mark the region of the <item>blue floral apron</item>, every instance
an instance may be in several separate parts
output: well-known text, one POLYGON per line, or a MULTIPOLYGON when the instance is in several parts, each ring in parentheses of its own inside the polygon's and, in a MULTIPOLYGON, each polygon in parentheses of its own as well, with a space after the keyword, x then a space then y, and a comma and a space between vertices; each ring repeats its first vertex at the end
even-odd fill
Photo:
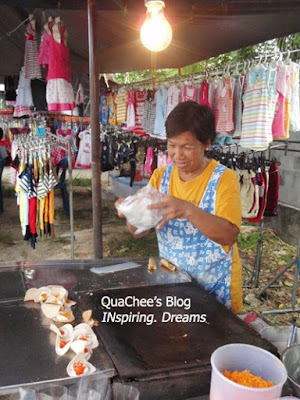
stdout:
MULTIPOLYGON (((232 246, 229 253, 225 252, 221 245, 204 236, 199 230, 186 219, 173 219, 166 223, 163 227, 156 231, 157 235, 160 257, 167 259, 172 263, 188 272, 205 290, 212 294, 221 302, 231 309, 231 277, 232 255, 232 246)), ((216 196, 216 192, 218 184, 222 175, 227 168, 222 165, 218 165, 213 172, 199 206, 200 209, 211 214, 215 214, 216 196)), ((160 187, 160 192, 167 195, 169 191, 169 185, 173 164, 165 168, 160 187)))

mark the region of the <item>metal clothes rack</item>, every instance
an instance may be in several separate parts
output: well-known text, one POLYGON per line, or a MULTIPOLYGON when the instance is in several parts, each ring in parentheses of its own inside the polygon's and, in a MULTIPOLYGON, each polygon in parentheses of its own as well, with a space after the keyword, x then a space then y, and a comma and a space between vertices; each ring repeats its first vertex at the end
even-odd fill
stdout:
MULTIPOLYGON (((268 310, 262 311, 263 314, 280 314, 287 313, 300 312, 300 308, 296 308, 296 302, 298 286, 298 278, 300 274, 300 230, 299 230, 297 246, 296 257, 289 263, 266 284, 260 291, 257 295, 258 298, 262 298, 268 288, 269 288, 288 270, 294 266, 294 280, 293 284, 292 297, 291 308, 268 310)), ((277 150, 291 151, 300 153, 300 149, 289 149, 288 147, 289 143, 294 144, 300 144, 300 140, 294 140, 288 141, 288 140, 284 142, 285 147, 278 147, 277 150)), ((276 142, 280 142, 280 140, 273 140, 276 142)))
POLYGON ((268 288, 270 288, 273 283, 277 281, 277 279, 281 277, 285 272, 293 266, 295 266, 294 271, 294 280, 292 293, 292 297, 291 308, 268 310, 262 311, 263 314, 280 314, 285 313, 300 312, 300 308, 296 308, 296 303, 298 284, 298 278, 300 274, 300 230, 299 232, 297 248, 296 256, 290 263, 286 265, 282 271, 281 271, 264 286, 258 294, 257 297, 260 298, 262 297, 268 288))
POLYGON ((39 151, 44 149, 48 151, 50 157, 51 153, 51 149, 54 143, 59 147, 65 151, 67 150, 68 158, 69 185, 69 195, 70 217, 71 244, 71 257, 72 261, 75 257, 74 244, 74 223, 73 200, 72 173, 71 140, 71 136, 66 138, 58 136, 46 131, 45 136, 40 137, 32 134, 33 133, 15 135, 14 140, 23 147, 25 151, 39 151))
MULTIPOLYGON (((261 267, 262 256, 263 240, 263 236, 264 220, 262 219, 259 226, 259 235, 257 243, 255 260, 253 270, 247 270, 250 274, 249 278, 245 281, 244 287, 249 287, 252 283, 254 288, 259 288, 259 282, 261 267)), ((295 151, 300 152, 300 150, 294 149, 288 149, 288 145, 287 141, 278 140, 274 140, 274 142, 284 142, 280 144, 269 145, 268 149, 263 151, 259 150, 251 150, 246 151, 246 154, 265 153, 263 152, 269 151, 269 159, 270 157, 270 152, 275 149, 278 150, 291 151, 295 151)), ((242 146, 237 143, 224 145, 229 148, 235 145, 237 149, 242 146)), ((295 141, 293 140, 289 143, 300 143, 300 141, 295 141)), ((240 139, 237 137, 233 139, 240 139)), ((269 285, 271 286, 274 281, 269 285)))
POLYGON ((189 79, 196 80, 206 79, 210 77, 216 77, 226 72, 228 72, 232 69, 235 69, 238 73, 240 68, 245 70, 248 69, 256 63, 267 62, 267 58, 272 58, 281 57, 286 54, 289 59, 290 54, 295 53, 300 53, 300 48, 291 50, 284 51, 280 51, 272 53, 267 53, 263 55, 248 60, 243 62, 239 62, 227 65, 221 68, 205 68, 204 72, 199 72, 183 75, 180 73, 171 77, 156 80, 154 77, 144 80, 130 83, 126 83, 120 86, 128 87, 139 86, 152 86, 161 84, 169 82, 177 82, 189 80, 189 79))
POLYGON ((61 145, 62 144, 67 145, 68 162, 69 182, 69 203, 70 221, 71 243, 71 259, 74 260, 75 256, 75 252, 74 221, 73 199, 72 170, 73 170, 72 165, 71 147, 72 145, 71 140, 72 140, 71 136, 65 138, 60 136, 55 135, 50 132, 45 133, 50 138, 51 146, 54 140, 58 143, 56 145, 60 147, 61 149, 66 150, 66 147, 61 145))

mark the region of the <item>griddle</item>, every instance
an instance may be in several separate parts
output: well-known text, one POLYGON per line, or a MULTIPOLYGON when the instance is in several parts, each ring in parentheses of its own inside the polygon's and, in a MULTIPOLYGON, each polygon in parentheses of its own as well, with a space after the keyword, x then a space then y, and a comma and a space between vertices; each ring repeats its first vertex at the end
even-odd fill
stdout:
POLYGON ((100 336, 121 378, 125 380, 136 379, 146 379, 160 374, 192 370, 199 368, 210 368, 210 357, 214 350, 223 345, 230 343, 246 343, 261 347, 277 355, 276 348, 251 329, 235 315, 212 296, 204 291, 200 286, 191 283, 177 285, 157 286, 114 290, 109 292, 110 298, 115 299, 125 298, 130 295, 139 298, 161 298, 163 307, 144 308, 138 307, 129 308, 117 307, 110 311, 118 313, 142 313, 149 314, 154 313, 157 322, 149 325, 139 322, 128 323, 123 325, 115 322, 102 322, 104 307, 100 304, 102 296, 109 294, 101 291, 95 292, 93 296, 87 296, 83 299, 87 304, 87 308, 92 308, 94 317, 100 321, 99 326, 95 328, 100 336), (207 323, 160 322, 163 312, 169 312, 173 314, 207 314, 207 323), (165 301, 166 296, 175 296, 179 298, 191 298, 191 310, 185 310, 179 307, 166 308, 165 301))
POLYGON ((18 298, 24 298, 25 293, 26 289, 24 277, 22 272, 17 270, 13 271, 1 271, 0 292, 0 302, 6 302, 11 301, 18 298))
MULTIPOLYGON (((12 304, 0 304, 0 327, 1 331, 0 340, 0 352, 1 356, 0 369, 0 392, 3 387, 19 386, 41 382, 46 382, 58 380, 68 382, 74 379, 68 376, 66 370, 67 365, 74 356, 74 352, 69 352, 63 356, 58 356, 55 351, 55 342, 56 336, 49 328, 51 321, 42 314, 40 305, 32 302, 25 303, 21 302, 12 304)), ((113 375, 113 366, 101 343, 100 346, 94 350, 91 361, 94 365, 104 373, 113 375)), ((81 312, 75 309, 76 320, 80 322, 81 312)))

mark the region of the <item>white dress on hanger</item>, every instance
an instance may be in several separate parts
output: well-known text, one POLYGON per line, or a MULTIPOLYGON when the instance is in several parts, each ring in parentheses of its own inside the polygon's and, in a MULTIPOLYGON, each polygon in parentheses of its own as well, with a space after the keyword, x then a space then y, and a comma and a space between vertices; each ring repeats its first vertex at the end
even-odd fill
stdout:
POLYGON ((79 133, 80 142, 79 149, 75 165, 75 167, 88 169, 91 168, 91 136, 90 132, 86 130, 79 133))

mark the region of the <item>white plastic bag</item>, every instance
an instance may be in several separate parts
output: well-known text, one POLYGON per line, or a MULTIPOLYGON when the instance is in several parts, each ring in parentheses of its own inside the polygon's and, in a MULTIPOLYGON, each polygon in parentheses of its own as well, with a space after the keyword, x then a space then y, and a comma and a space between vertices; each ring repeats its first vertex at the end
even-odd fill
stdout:
POLYGON ((147 186, 139 190, 133 195, 128 197, 121 203, 117 207, 118 211, 120 211, 126 218, 131 225, 137 228, 136 234, 138 234, 148 230, 154 227, 159 223, 163 216, 160 214, 160 210, 149 210, 147 207, 163 200, 163 196, 158 190, 154 189, 151 185, 147 185, 147 186))

